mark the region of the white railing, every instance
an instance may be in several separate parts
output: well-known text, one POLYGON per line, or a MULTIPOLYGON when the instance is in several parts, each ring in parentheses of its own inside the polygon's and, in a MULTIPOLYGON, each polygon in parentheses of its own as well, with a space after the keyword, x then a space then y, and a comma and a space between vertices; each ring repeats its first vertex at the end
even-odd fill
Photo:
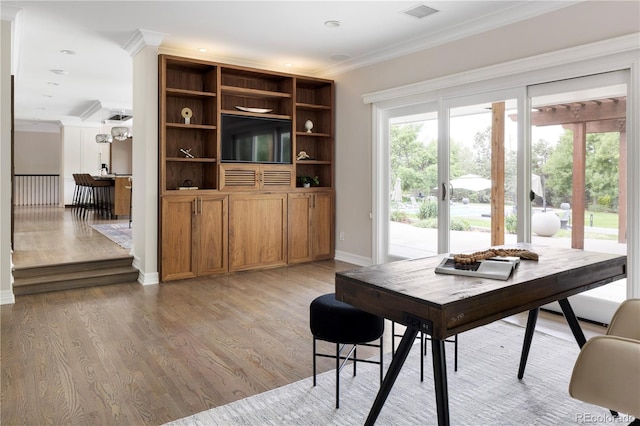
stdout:
POLYGON ((13 184, 13 204, 17 206, 54 205, 59 204, 60 197, 59 180, 59 175, 46 174, 40 175, 15 174, 13 184))

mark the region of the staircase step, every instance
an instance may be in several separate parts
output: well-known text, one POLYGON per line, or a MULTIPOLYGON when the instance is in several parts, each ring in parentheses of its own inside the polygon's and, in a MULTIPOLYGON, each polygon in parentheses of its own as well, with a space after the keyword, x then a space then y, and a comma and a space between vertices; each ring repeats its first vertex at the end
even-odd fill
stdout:
POLYGON ((62 265, 55 265, 31 268, 23 268, 14 271, 14 279, 13 290, 15 295, 21 295, 96 286, 137 282, 139 271, 131 265, 132 257, 124 259, 110 259, 106 261, 98 261, 71 263, 62 265))
POLYGON ((124 256, 115 258, 87 261, 62 263, 29 267, 15 267, 13 272, 14 278, 22 278, 48 276, 101 269, 118 268, 132 265, 133 260, 133 256, 124 256))

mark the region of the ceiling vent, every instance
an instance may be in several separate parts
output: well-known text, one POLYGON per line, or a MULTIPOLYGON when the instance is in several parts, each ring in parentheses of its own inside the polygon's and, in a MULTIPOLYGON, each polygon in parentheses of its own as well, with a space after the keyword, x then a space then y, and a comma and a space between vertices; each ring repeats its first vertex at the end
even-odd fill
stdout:
POLYGON ((108 121, 126 121, 132 118, 132 115, 129 115, 124 112, 119 112, 113 113, 105 120, 108 121))
POLYGON ((423 4, 420 4, 404 11, 403 13, 416 18, 420 19, 430 15, 438 12, 438 10, 434 9, 423 4))

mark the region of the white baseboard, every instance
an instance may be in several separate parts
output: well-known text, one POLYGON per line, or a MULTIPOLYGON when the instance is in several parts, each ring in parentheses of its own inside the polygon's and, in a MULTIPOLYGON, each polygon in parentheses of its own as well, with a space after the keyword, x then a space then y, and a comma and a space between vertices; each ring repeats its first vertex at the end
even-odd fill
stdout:
POLYGON ((15 304, 15 295, 14 295, 12 290, 4 290, 0 292, 0 305, 11 304, 15 304))
POLYGON ((373 264, 372 259, 361 256, 356 255, 349 253, 338 251, 336 251, 334 256, 335 260, 353 264, 360 266, 369 266, 373 264))
POLYGON ((157 272, 151 273, 143 273, 141 270, 139 273, 138 282, 143 285, 152 285, 159 284, 159 275, 157 272))

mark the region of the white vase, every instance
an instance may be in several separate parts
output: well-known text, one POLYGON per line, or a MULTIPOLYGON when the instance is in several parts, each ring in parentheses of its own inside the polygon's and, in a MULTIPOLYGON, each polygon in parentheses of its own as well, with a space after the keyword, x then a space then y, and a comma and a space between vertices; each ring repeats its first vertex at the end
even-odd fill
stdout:
POLYGON ((310 183, 303 183, 303 187, 306 188, 310 188, 310 183))
POLYGON ((305 123, 305 127, 307 131, 307 133, 312 133, 312 129, 314 125, 312 121, 311 120, 307 120, 305 123))

